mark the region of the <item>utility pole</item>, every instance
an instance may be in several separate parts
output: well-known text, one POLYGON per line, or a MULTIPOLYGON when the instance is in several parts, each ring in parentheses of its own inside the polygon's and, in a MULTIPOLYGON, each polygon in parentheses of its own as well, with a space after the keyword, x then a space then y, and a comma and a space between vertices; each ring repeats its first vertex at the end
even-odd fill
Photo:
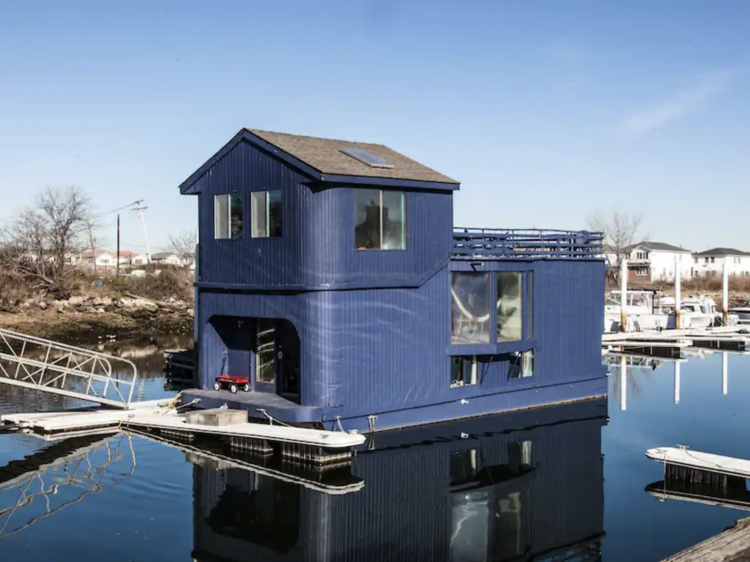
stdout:
POLYGON ((116 268, 116 277, 119 277, 120 265, 120 215, 118 212, 117 217, 117 245, 116 268))
POLYGON ((143 229, 144 239, 145 240, 148 263, 151 263, 151 254, 150 247, 148 239, 147 230, 145 221, 145 217, 143 211, 148 208, 142 205, 143 200, 139 200, 132 205, 138 205, 134 210, 138 212, 139 214, 143 229))
POLYGON ((89 235, 89 239, 93 262, 94 268, 94 276, 98 275, 97 260, 95 243, 93 235, 91 221, 87 218, 86 223, 89 235))

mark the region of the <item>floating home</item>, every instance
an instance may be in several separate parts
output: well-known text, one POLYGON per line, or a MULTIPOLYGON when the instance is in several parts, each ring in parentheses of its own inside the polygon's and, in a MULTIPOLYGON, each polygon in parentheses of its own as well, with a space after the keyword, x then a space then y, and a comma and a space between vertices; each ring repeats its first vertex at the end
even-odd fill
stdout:
MULTIPOLYGON (((198 195, 199 225, 196 278, 197 389, 183 392, 183 399, 207 408, 224 406, 247 410, 251 416, 320 427, 376 431, 590 398, 606 394, 605 370, 601 360, 605 272, 601 235, 592 232, 458 228, 453 227, 453 200, 460 183, 383 145, 243 129, 180 186, 181 194, 198 195), (248 379, 237 392, 213 387, 220 374, 248 379)), ((500 217, 530 200, 511 197, 495 203, 500 217)))

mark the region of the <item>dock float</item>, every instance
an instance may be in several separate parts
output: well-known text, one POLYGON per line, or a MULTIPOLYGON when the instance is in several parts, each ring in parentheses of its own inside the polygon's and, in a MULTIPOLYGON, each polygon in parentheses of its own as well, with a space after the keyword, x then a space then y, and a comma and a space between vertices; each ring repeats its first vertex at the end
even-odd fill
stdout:
POLYGON ((135 429, 185 442, 197 440, 211 440, 218 441, 234 449, 270 455, 278 454, 286 459, 318 466, 330 465, 350 460, 354 448, 364 443, 365 437, 357 432, 332 431, 291 426, 270 420, 270 423, 248 422, 248 411, 226 409, 200 410, 178 413, 170 399, 132 404, 127 410, 115 410, 105 409, 70 412, 11 414, 0 416, 2 423, 45 435, 81 435, 110 428, 121 429, 135 429))
POLYGON ((662 562, 744 562, 750 559, 750 518, 737 520, 734 526, 702 542, 662 560, 662 562))
POLYGON ((750 461, 735 458, 689 450, 684 445, 678 448, 668 447, 653 448, 646 451, 646 457, 650 459, 664 464, 665 481, 680 480, 722 487, 730 487, 734 488, 744 486, 744 480, 750 477, 750 461))

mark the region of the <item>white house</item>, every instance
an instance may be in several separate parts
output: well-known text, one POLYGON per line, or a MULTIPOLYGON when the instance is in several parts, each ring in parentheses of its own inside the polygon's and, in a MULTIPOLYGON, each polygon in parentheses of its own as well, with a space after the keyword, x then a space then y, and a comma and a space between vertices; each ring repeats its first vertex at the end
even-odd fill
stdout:
POLYGON ((171 252, 160 252, 152 254, 152 262, 157 263, 181 267, 185 265, 185 263, 178 254, 171 252))
POLYGON ((149 256, 145 253, 140 253, 132 255, 134 256, 131 259, 131 265, 136 266, 143 266, 149 263, 149 256))
POLYGON ((729 275, 742 276, 750 276, 750 253, 730 248, 716 248, 706 251, 693 254, 693 262, 692 267, 696 275, 722 275, 725 262, 727 265, 729 275))
POLYGON ((105 250, 98 250, 94 251, 88 250, 83 252, 82 257, 84 263, 92 267, 96 263, 96 268, 106 270, 115 268, 117 263, 116 254, 105 250))
POLYGON ((628 254, 628 267, 629 273, 628 277, 630 281, 657 282, 655 281, 673 282, 675 278, 675 272, 678 267, 683 279, 692 276, 691 269, 692 264, 691 251, 680 247, 665 243, 648 241, 644 242, 629 247, 628 254))

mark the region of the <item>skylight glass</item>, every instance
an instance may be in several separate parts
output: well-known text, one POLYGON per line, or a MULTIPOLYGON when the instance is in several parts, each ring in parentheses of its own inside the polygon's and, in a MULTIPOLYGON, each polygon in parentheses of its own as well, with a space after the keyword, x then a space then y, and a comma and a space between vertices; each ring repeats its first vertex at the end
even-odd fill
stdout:
POLYGON ((393 166, 384 160, 364 150, 347 147, 340 149, 342 153, 346 154, 371 167, 376 168, 393 168, 393 166))

